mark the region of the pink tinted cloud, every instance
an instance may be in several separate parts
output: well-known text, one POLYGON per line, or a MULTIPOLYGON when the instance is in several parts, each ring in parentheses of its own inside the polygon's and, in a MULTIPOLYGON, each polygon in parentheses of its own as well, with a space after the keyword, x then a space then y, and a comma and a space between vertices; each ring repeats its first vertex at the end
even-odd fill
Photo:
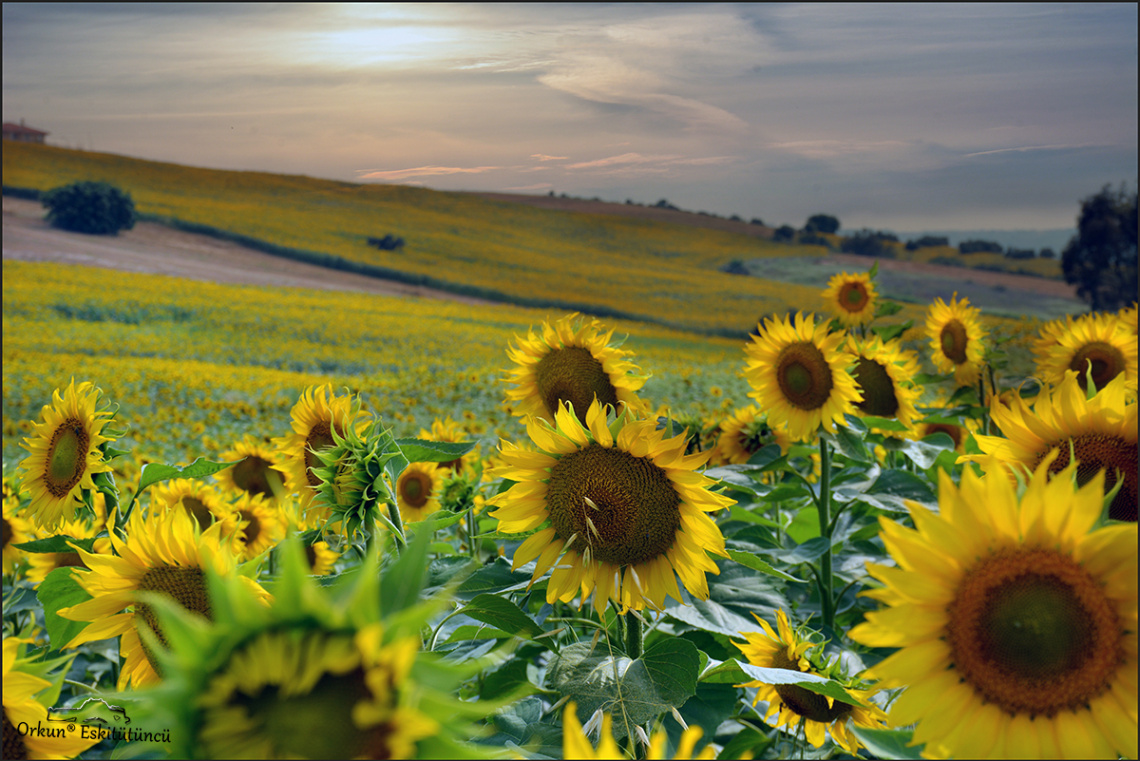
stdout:
POLYGON ((359 179, 402 180, 413 177, 434 176, 457 174, 477 174, 499 169, 497 166, 463 167, 425 166, 410 169, 372 171, 359 175, 359 179))
POLYGON ((570 158, 566 156, 557 156, 542 154, 532 154, 530 157, 539 161, 556 161, 567 160, 570 158))

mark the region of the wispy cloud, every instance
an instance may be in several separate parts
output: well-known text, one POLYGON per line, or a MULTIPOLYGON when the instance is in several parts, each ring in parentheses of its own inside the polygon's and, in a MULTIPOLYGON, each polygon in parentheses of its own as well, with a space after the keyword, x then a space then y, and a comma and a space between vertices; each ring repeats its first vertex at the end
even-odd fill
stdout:
POLYGON ((556 156, 537 153, 539 154, 531 154, 530 158, 545 162, 546 161, 553 161, 568 160, 569 156, 556 156))
POLYGON ((617 167, 623 168, 644 167, 662 168, 670 166, 684 165, 693 166, 723 164, 732 161, 732 156, 694 157, 688 157, 673 154, 653 155, 645 155, 635 152, 628 152, 623 154, 565 165, 569 169, 601 169, 617 167))
POLYGON ((1033 145, 997 149, 975 152, 964 154, 966 158, 1013 152, 1020 153, 1035 151, 1071 150, 1095 147, 1106 147, 1102 145, 1087 143, 1080 144, 1033 145))
POLYGON ((502 168, 497 166, 461 167, 427 166, 396 170, 379 170, 375 171, 363 170, 356 170, 363 173, 358 175, 358 179, 401 180, 413 177, 435 176, 461 174, 478 174, 502 168))

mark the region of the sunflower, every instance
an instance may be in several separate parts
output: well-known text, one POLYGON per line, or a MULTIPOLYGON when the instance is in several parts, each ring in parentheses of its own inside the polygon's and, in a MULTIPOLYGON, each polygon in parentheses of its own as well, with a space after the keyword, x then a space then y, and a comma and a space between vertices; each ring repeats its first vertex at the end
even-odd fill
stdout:
POLYGON ((583 601, 594 589, 594 607, 600 614, 611 597, 625 609, 662 608, 667 594, 680 601, 675 572, 693 597, 709 599, 705 573, 720 573, 705 551, 725 556, 723 535, 706 513, 729 507, 734 501, 709 489, 715 482, 694 470, 708 459, 709 452, 685 455, 686 438, 684 433, 666 440, 654 421, 636 421, 626 411, 607 426, 606 409, 595 399, 586 414, 587 426, 581 424, 570 406, 562 402, 553 427, 540 417, 528 420, 527 432, 541 451, 528 451, 504 442, 500 454, 506 463, 493 474, 518 482, 491 500, 502 532, 513 533, 542 529, 525 540, 514 555, 513 568, 538 558, 533 576, 536 580, 559 561, 550 578, 546 600, 569 602, 581 591, 583 601))
MULTIPOLYGON (((49 573, 57 568, 66 567, 86 568, 78 552, 74 550, 70 552, 27 552, 28 569, 25 577, 37 587, 49 573)), ((93 521, 78 516, 76 519, 62 522, 59 526, 39 538, 46 538, 53 535, 67 536, 73 539, 88 539, 96 537, 104 528, 103 521, 97 518, 93 521)), ((96 554, 109 555, 111 550, 110 540, 104 536, 95 540, 93 549, 96 554)), ((101 493, 96 493, 97 514, 105 514, 105 496, 101 493)))
MULTIPOLYGON (((818 694, 796 684, 770 684, 756 680, 738 686, 757 688, 753 706, 763 700, 769 703, 765 720, 778 713, 775 727, 794 727, 802 722, 806 739, 816 748, 821 747, 828 731, 834 741, 848 753, 856 756, 861 744, 849 728, 849 723, 868 728, 879 728, 886 719, 885 714, 867 700, 870 692, 854 689, 848 691, 859 703, 836 702, 833 698, 818 694)), ((764 632, 741 632, 747 643, 734 643, 754 666, 818 674, 819 670, 806 658, 806 653, 814 647, 813 643, 799 637, 791 627, 783 610, 777 610, 778 636, 767 622, 756 616, 764 632)))
POLYGON ((1123 308, 1117 313, 1120 321, 1133 336, 1135 338, 1138 332, 1138 306, 1135 300, 1131 307, 1123 308))
POLYGON ((360 403, 351 396, 333 396, 331 384, 308 387, 291 411, 291 425, 294 433, 275 440, 284 457, 283 465, 289 477, 289 490, 300 493, 302 510, 309 509, 323 481, 311 470, 323 464, 315 457, 315 452, 334 447, 333 431, 343 438, 349 429, 360 427, 367 422, 360 419, 360 403))
POLYGON ((768 444, 777 444, 785 454, 792 443, 784 430, 772 428, 757 406, 753 405, 737 410, 720 424, 714 450, 711 455, 711 460, 718 463, 735 464, 747 463, 754 454, 768 444))
MULTIPOLYGON (((207 566, 224 575, 235 573, 237 559, 221 536, 222 524, 218 522, 203 532, 185 511, 173 511, 145 519, 139 511, 132 515, 127 526, 127 539, 123 542, 113 530, 109 535, 115 556, 76 551, 88 570, 73 572, 78 583, 94 599, 60 610, 60 615, 71 620, 92 622, 64 646, 71 649, 85 643, 121 635, 120 648, 124 661, 119 680, 119 690, 130 684, 138 686, 159 680, 153 654, 140 637, 139 630, 145 624, 161 643, 166 643, 150 607, 137 599, 139 591, 167 593, 186 609, 210 618, 211 607, 204 581, 203 567, 207 566)), ((269 596, 252 580, 241 576, 242 582, 253 587, 264 602, 269 596)))
POLYGON ((32 499, 27 511, 39 526, 52 528, 62 519, 74 519, 76 508, 82 503, 81 490, 95 490, 93 478, 96 473, 111 471, 111 467, 104 459, 100 446, 113 440, 101 435, 112 414, 108 409, 96 409, 101 391, 90 382, 79 383, 78 388, 73 379, 63 394, 57 388, 53 393, 53 404, 43 406, 42 422, 35 424, 33 436, 24 440, 22 445, 30 454, 18 465, 23 474, 22 483, 32 499))
POLYGON ((259 442, 253 436, 247 435, 219 457, 223 461, 236 461, 236 464, 219 472, 216 476, 224 490, 259 496, 272 500, 282 497, 285 491, 286 475, 275 451, 259 442))
POLYGON ((408 465, 398 477, 395 492, 401 518, 405 523, 409 523, 423 520, 433 513, 441 509, 439 500, 447 470, 434 463, 415 462, 408 465))
POLYGON ((1110 518, 1136 522, 1138 493, 1137 404, 1126 402, 1126 379, 1119 375, 1089 400, 1079 384, 1079 375, 1071 369, 1057 388, 1043 390, 1032 407, 1017 396, 1008 407, 996 399, 991 405, 991 416, 1006 438, 974 435, 983 455, 964 456, 958 461, 978 461, 988 472, 994 463, 1007 467, 1019 465, 1031 471, 1056 453, 1049 472, 1056 474, 1069 465, 1070 451, 1078 462, 1077 477, 1079 485, 1088 483, 1096 473, 1105 470, 1105 490, 1110 491, 1117 483, 1119 470, 1124 480, 1110 507, 1110 518))
MULTIPOLYGON (((923 389, 911 380, 920 373, 919 361, 913 352, 903 350, 898 340, 885 342, 876 334, 872 339, 860 341, 852 337, 849 341, 849 347, 857 357, 852 372, 864 400, 854 403, 861 415, 893 419, 911 430, 918 415, 914 405, 921 396, 923 389)), ((898 434, 893 431, 881 431, 887 435, 898 434)))
POLYGON ((9 497, 3 499, 2 524, 2 548, 3 575, 12 575, 26 557, 26 553, 14 546, 31 541, 35 538, 35 530, 32 524, 18 515, 20 510, 18 496, 9 497))
POLYGON ((965 453, 966 444, 971 434, 976 432, 978 425, 977 421, 972 418, 957 415, 958 422, 948 422, 956 416, 945 414, 947 410, 938 408, 946 401, 942 400, 931 408, 926 408, 926 419, 915 423, 912 439, 919 441, 936 433, 945 433, 951 438, 956 452, 965 453))
MULTIPOLYGON (((568 702, 563 713, 563 759, 619 759, 624 757, 621 749, 615 741, 612 731, 612 715, 607 713, 602 714, 599 739, 596 749, 578 719, 576 703, 568 702)), ((681 736, 673 759, 715 759, 717 755, 714 747, 710 743, 696 756, 692 755, 697 743, 703 735, 703 730, 696 725, 685 729, 681 736)), ((665 759, 667 734, 663 728, 656 731, 648 741, 648 752, 645 758, 652 760, 665 759)))
POLYGON ((320 540, 307 545, 304 547, 305 558, 310 570, 311 575, 318 576, 326 576, 331 574, 341 554, 331 549, 326 541, 320 540))
POLYGON ((520 339, 517 347, 508 348, 508 356, 515 364, 504 381, 515 385, 506 394, 508 401, 518 402, 513 413, 524 418, 534 415, 553 422, 561 402, 570 402, 581 422, 585 422, 582 416, 594 399, 617 408, 622 404, 639 414, 648 409, 635 393, 644 385, 646 377, 639 374, 639 368, 626 358, 631 354, 610 344, 613 331, 603 332, 604 328, 596 319, 580 319, 578 313, 572 313, 552 323, 543 322, 540 336, 530 329, 526 339, 520 339))
POLYGON ((854 356, 843 347, 847 334, 840 332, 828 334, 827 323, 815 324, 814 314, 807 317, 798 312, 793 319, 773 317, 766 320, 760 330, 744 348, 747 357, 745 375, 753 390, 749 395, 757 399, 760 407, 767 411, 769 424, 775 427, 786 427, 792 440, 802 441, 813 436, 821 425, 834 432, 836 422, 844 422, 844 414, 854 411, 853 405, 862 399, 855 381, 847 369, 854 361, 854 356))
MULTIPOLYGON (((420 438, 430 441, 453 443, 462 443, 468 441, 470 437, 455 421, 448 417, 444 420, 434 419, 430 430, 426 429, 421 429, 418 434, 420 438)), ((458 459, 438 464, 442 467, 456 472, 469 469, 478 461, 478 445, 458 459)))
POLYGON ((956 292, 948 305, 939 297, 930 308, 926 323, 927 333, 930 338, 933 351, 932 359, 939 372, 946 373, 953 372, 958 386, 971 386, 977 382, 984 359, 986 331, 979 321, 980 310, 970 306, 968 297, 958 301, 956 292))
MULTIPOLYGON (((99 739, 84 739, 79 731, 67 732, 62 723, 55 727, 48 725, 49 717, 47 707, 35 699, 36 695, 52 688, 54 682, 35 672, 42 671, 22 656, 21 650, 30 640, 6 636, 3 640, 3 663, 2 667, 3 693, 3 759, 72 759, 98 743, 99 739), (47 727, 60 736, 47 736, 34 730, 47 727)), ((63 679, 63 673, 59 673, 57 679, 63 679)))
POLYGON ((245 494, 231 508, 232 514, 236 519, 235 531, 238 545, 244 560, 255 558, 273 547, 285 537, 287 526, 285 515, 281 507, 271 500, 267 500, 259 495, 245 494))
MULTIPOLYGON (((150 490, 151 508, 166 511, 177 509, 183 510, 195 519, 200 528, 205 529, 217 521, 232 518, 232 510, 212 486, 200 479, 172 479, 155 484, 150 490)), ((222 533, 230 533, 224 529, 222 533)))
POLYGON ((356 632, 327 632, 320 630, 265 631, 230 653, 221 668, 213 674, 198 703, 202 718, 198 741, 200 750, 209 758, 407 758, 416 755, 416 742, 437 732, 439 723, 418 711, 398 705, 395 698, 405 683, 420 646, 417 638, 409 637, 384 645, 380 623, 356 632))
POLYGON ((852 639, 870 647, 902 648, 869 671, 885 688, 908 687, 892 705, 889 718, 895 726, 917 723, 912 742, 926 744, 926 753, 957 758, 1096 758, 1137 757, 1137 526, 1131 523, 1094 528, 1102 512, 1103 483, 1100 475, 1081 488, 1074 485, 1075 465, 1049 480, 1047 461, 1035 470, 1020 497, 1012 478, 978 476, 965 468, 959 487, 940 470, 938 514, 909 501, 915 530, 881 517, 881 537, 897 567, 868 563, 868 572, 886 586, 867 594, 887 604, 849 632, 852 639))
POLYGON ((843 272, 831 278, 823 295, 826 307, 845 326, 863 325, 871 321, 874 315, 877 299, 877 295, 874 283, 868 274, 843 272))
POLYGON ((1137 387, 1137 366, 1138 360, 1136 335, 1114 314, 1085 315, 1076 320, 1066 318, 1064 329, 1057 332, 1055 344, 1038 344, 1037 373, 1044 382, 1050 385, 1060 384, 1068 370, 1078 372, 1078 381, 1083 389, 1087 384, 1087 373, 1091 371, 1092 381, 1099 390, 1120 374, 1124 376, 1128 387, 1135 391, 1137 387))

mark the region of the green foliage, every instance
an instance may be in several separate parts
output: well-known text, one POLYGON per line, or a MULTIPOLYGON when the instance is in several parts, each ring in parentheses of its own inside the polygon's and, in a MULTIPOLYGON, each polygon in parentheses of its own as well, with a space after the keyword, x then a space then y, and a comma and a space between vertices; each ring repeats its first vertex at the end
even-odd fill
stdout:
POLYGON ((844 238, 841 243, 841 251, 863 256, 886 258, 895 258, 895 249, 887 243, 898 242, 897 236, 881 231, 874 231, 864 228, 844 238))
POLYGON ((833 234, 837 232, 840 227, 840 223, 839 219, 833 216, 825 214, 815 214, 808 218, 804 226, 803 231, 808 233, 815 232, 833 234))
POLYGON ((42 195, 41 201, 48 210, 47 219, 52 225, 69 231, 93 234, 116 235, 120 230, 133 228, 136 220, 135 208, 130 194, 106 182, 83 181, 55 188, 42 195))
POLYGON ((1077 285, 1077 295, 1089 304, 1093 311, 1115 310, 1128 305, 1137 298, 1137 190, 1128 191, 1124 185, 1115 192, 1107 184, 1100 192, 1083 200, 1078 221, 1078 234, 1071 239, 1062 252, 1061 263, 1066 283, 1077 285))

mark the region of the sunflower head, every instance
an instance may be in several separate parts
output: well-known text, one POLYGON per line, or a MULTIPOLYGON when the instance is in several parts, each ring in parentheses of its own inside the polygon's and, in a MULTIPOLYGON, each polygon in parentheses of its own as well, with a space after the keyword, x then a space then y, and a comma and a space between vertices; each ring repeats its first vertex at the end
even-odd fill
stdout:
POLYGON ((34 426, 33 436, 25 439, 22 445, 30 453, 20 464, 23 487, 29 494, 31 501, 26 511, 39 526, 51 529, 62 519, 74 519, 76 509, 82 502, 81 491, 95 489, 94 475, 112 470, 102 451, 102 445, 114 440, 102 434, 113 415, 112 411, 99 403, 101 391, 90 382, 75 384, 74 378, 61 396, 59 388, 53 392, 53 404, 43 406, 41 421, 34 426))
POLYGON ((606 410, 596 400, 586 413, 587 425, 583 425, 568 404, 563 403, 552 426, 540 418, 531 418, 526 430, 540 451, 529 451, 504 442, 501 448, 502 465, 494 473, 517 483, 491 500, 502 531, 515 534, 541 528, 520 546, 514 557, 514 568, 537 558, 533 577, 537 579, 562 558, 552 574, 546 599, 568 602, 581 593, 583 602, 593 590, 595 610, 601 612, 611 598, 627 609, 662 608, 667 594, 680 601, 675 573, 693 596, 708 599, 706 573, 720 573, 705 551, 725 555, 723 535, 706 513, 730 506, 734 501, 710 490, 712 480, 694 471, 708 458, 708 453, 685 455, 686 436, 682 434, 666 440, 654 421, 634 420, 625 412, 608 423, 606 410))
POLYGON ((915 529, 881 518, 881 538, 897 566, 868 564, 868 572, 885 586, 867 593, 886 604, 849 633, 854 640, 870 647, 901 648, 871 670, 883 688, 908 687, 890 708, 893 725, 917 724, 913 742, 927 744, 927 752, 961 758, 1013 755, 1036 758, 1136 756, 1137 748, 1136 701, 1137 645, 1137 525, 1115 524, 1098 528, 1103 498, 1103 479, 1098 475, 1084 487, 1077 487, 1075 465, 1050 480, 1047 463, 1041 463, 1020 491, 1012 479, 964 470, 959 487, 941 473, 938 514, 908 502, 915 529))
POLYGON ((1063 326, 1056 326, 1047 334, 1053 341, 1048 341, 1044 329, 1042 338, 1035 347, 1037 351, 1037 374, 1046 383, 1052 385, 1060 384, 1068 371, 1076 371, 1081 388, 1086 388, 1090 377, 1096 389, 1102 388, 1119 375, 1123 375, 1128 386, 1135 392, 1137 385, 1137 343, 1135 331, 1122 322, 1116 314, 1088 314, 1075 319, 1067 317, 1063 326))
POLYGON ((715 446, 711 459, 714 463, 735 464, 745 463, 757 452, 764 447, 773 444, 779 445, 782 451, 787 452, 792 442, 784 430, 774 428, 768 424, 767 417, 761 413, 757 406, 753 405, 735 411, 719 425, 715 446))
POLYGON ((846 335, 841 332, 828 334, 827 323, 816 324, 814 315, 804 316, 799 313, 792 319, 774 317, 766 320, 760 330, 745 347, 746 359, 745 375, 753 390, 750 394, 767 413, 769 423, 776 427, 785 427, 793 440, 802 441, 811 438, 822 424, 828 431, 835 431, 835 422, 844 422, 844 414, 854 412, 853 405, 863 399, 849 369, 855 358, 844 346, 846 335))
POLYGON ((877 295, 874 283, 869 274, 843 272, 831 278, 823 295, 826 310, 835 315, 844 326, 862 325, 870 322, 874 315, 877 301, 877 295))
MULTIPOLYGON (((753 704, 768 701, 766 720, 777 714, 776 726, 796 727, 802 723, 807 740, 816 748, 821 747, 828 731, 834 741, 850 754, 856 755, 861 745, 850 729, 850 723, 869 728, 879 728, 887 717, 876 707, 867 701, 869 692, 850 688, 849 693, 856 701, 848 704, 820 694, 793 683, 770 684, 758 679, 737 686, 757 688, 753 704)), ((806 655, 817 646, 793 630, 783 610, 777 610, 778 635, 765 620, 756 617, 762 628, 762 632, 742 632, 746 643, 735 643, 752 666, 820 674, 821 670, 806 655)))
MULTIPOLYGON (((174 757, 217 758, 353 758, 470 757, 470 751, 458 743, 479 733, 470 723, 475 714, 486 710, 455 699, 460 681, 471 676, 475 668, 446 663, 421 650, 420 631, 447 601, 440 600, 400 609, 385 597, 387 589, 406 589, 405 579, 389 577, 409 571, 406 563, 388 564, 382 574, 378 549, 368 553, 359 573, 344 575, 326 587, 313 578, 299 542, 291 536, 280 548, 281 574, 275 586, 276 598, 271 606, 258 605, 247 588, 208 569, 206 575, 215 614, 209 622, 191 617, 177 606, 157 603, 154 608, 171 647, 160 654, 164 682, 136 696, 152 715, 141 718, 170 726, 174 757), (398 622, 385 616, 400 612, 398 622)), ((420 590, 410 590, 413 601, 420 590)))
MULTIPOLYGON (((922 395, 922 387, 915 384, 912 379, 920 373, 919 361, 913 352, 903 350, 898 340, 885 342, 877 335, 868 340, 850 339, 849 346, 857 358, 851 370, 863 398, 854 404, 861 415, 896 420, 910 430, 918 415, 914 405, 922 395)), ((889 434, 894 431, 882 431, 889 434)))
POLYGON ((441 509, 440 499, 447 470, 433 462, 417 462, 409 464, 400 474, 394 490, 402 519, 408 523, 421 521, 441 509))
POLYGON ((31 523, 19 515, 20 509, 19 498, 15 494, 10 497, 6 495, 3 499, 2 523, 0 523, 0 535, 3 541, 3 572, 5 576, 14 574, 26 557, 26 553, 18 549, 16 545, 31 541, 35 538, 35 528, 31 523))
POLYGON ((405 460, 390 431, 377 418, 366 431, 361 427, 348 429, 344 436, 333 430, 334 446, 316 453, 318 464, 311 471, 319 482, 312 510, 327 518, 330 525, 339 523, 347 536, 354 536, 361 528, 368 529, 376 523, 378 512, 391 498, 389 484, 395 468, 405 460))
POLYGON ((219 520, 224 520, 231 512, 230 507, 211 485, 200 479, 171 479, 156 484, 150 489, 151 507, 158 510, 181 510, 187 512, 196 522, 201 529, 205 529, 219 520))
POLYGON ((282 469, 277 452, 248 434, 243 439, 221 455, 222 461, 237 461, 234 465, 219 472, 216 476, 224 489, 243 494, 257 496, 271 500, 278 499, 284 496, 286 476, 282 469))
MULTIPOLYGON (((451 443, 465 443, 471 438, 460 426, 457 422, 448 417, 443 420, 437 418, 433 420, 431 429, 420 429, 419 436, 423 440, 451 443)), ((478 445, 457 459, 441 463, 440 466, 455 472, 471 469, 479 458, 478 445)))
POLYGON ((1031 407, 1025 400, 1014 396, 1007 405, 996 399, 991 403, 991 415, 1005 437, 975 435, 976 440, 983 454, 960 457, 960 461, 979 461, 987 472, 1000 468, 1035 471, 1046 460, 1050 461, 1049 473, 1057 475, 1073 461, 1078 463, 1076 475, 1079 484, 1084 485, 1103 470, 1106 493, 1119 486, 1108 511, 1112 519, 1137 521, 1137 404, 1128 402, 1126 377, 1118 376, 1090 398, 1080 385, 1078 374, 1070 369, 1058 387, 1042 390, 1031 407))
POLYGON ((613 330, 606 332, 597 319, 585 319, 574 313, 553 322, 544 322, 539 333, 529 330, 527 337, 508 349, 508 356, 514 364, 504 381, 514 386, 506 394, 516 414, 524 418, 535 416, 553 421, 561 402, 568 402, 584 422, 584 413, 596 398, 601 405, 624 406, 639 413, 648 409, 635 393, 644 385, 646 378, 628 358, 630 353, 611 343, 613 330))
POLYGON ((970 306, 967 297, 959 301, 955 292, 949 304, 937 297, 929 311, 926 324, 927 333, 931 340, 932 359, 939 372, 947 373, 953 372, 958 386, 970 386, 977 382, 985 356, 984 340, 987 334, 979 320, 980 313, 977 308, 970 306))

